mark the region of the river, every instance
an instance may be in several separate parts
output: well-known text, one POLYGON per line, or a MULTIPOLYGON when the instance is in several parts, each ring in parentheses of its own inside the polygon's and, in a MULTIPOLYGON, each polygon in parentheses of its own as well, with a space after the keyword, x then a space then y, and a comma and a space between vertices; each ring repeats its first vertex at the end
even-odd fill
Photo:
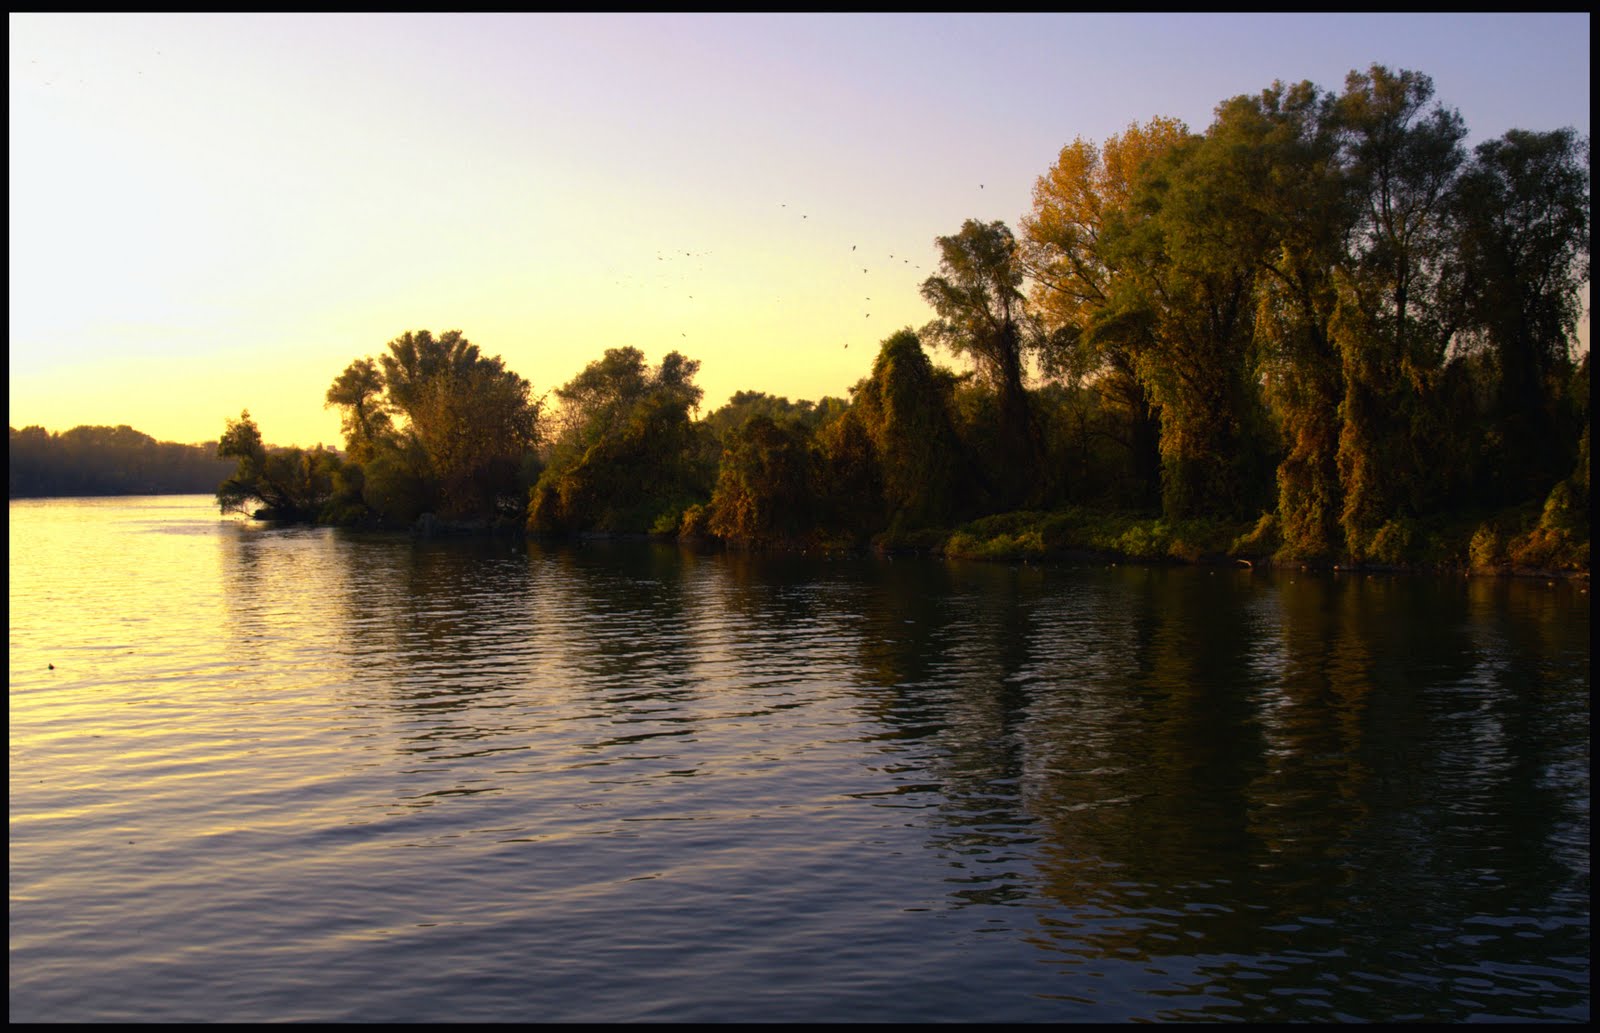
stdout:
POLYGON ((1346 1021, 1587 1020, 1590 1010, 1590 600, 1586 582, 1081 564, 1042 566, 699 552, 661 543, 427 540, 221 519, 207 496, 12 501, 10 508, 11 1021, 1346 1021))

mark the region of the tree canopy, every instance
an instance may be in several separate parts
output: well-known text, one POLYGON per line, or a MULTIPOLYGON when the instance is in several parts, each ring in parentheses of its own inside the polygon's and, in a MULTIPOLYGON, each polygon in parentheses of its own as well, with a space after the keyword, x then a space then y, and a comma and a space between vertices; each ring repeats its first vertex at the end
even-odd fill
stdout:
MULTIPOLYGON (((1588 364, 1573 348, 1589 266, 1589 145, 1572 130, 1512 130, 1467 152, 1465 123, 1420 72, 1370 65, 1332 92, 1309 82, 1282 83, 1221 101, 1203 132, 1159 115, 1098 143, 1075 137, 1037 179, 1019 237, 1002 221, 965 220, 956 232, 932 238, 940 265, 919 287, 936 318, 889 335, 848 397, 805 401, 750 389, 703 415, 698 362, 672 350, 653 367, 638 347, 610 347, 555 391, 551 412, 526 381, 457 332, 407 331, 378 355, 352 361, 324 395, 341 412, 345 453, 272 453, 247 415, 229 425, 220 448, 241 465, 219 494, 225 506, 255 497, 273 511, 404 526, 427 512, 445 519, 510 522, 534 532, 647 532, 800 547, 923 541, 940 528, 1021 509, 1127 511, 1174 526, 1199 520, 1254 528, 1245 539, 1284 560, 1394 562, 1430 548, 1427 525, 1454 514, 1512 510, 1549 556, 1587 541, 1588 364), (943 369, 929 355, 943 351, 968 369, 943 369)), ((1493 556, 1502 532, 1484 523, 1477 552, 1493 556)))

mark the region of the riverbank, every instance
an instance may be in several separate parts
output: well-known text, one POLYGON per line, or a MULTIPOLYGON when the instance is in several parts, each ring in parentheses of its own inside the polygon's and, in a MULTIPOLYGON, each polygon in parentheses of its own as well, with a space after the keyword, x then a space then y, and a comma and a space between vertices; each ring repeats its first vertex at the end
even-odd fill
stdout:
MULTIPOLYGON (((1100 561, 1125 563, 1228 566, 1245 568, 1530 577, 1589 580, 1591 568, 1587 523, 1554 521, 1548 513, 1527 506, 1492 512, 1467 513, 1392 526, 1368 556, 1296 556, 1285 551, 1272 514, 1252 523, 1200 519, 1172 521, 1150 515, 1073 507, 1049 511, 1017 511, 988 516, 954 527, 881 532, 868 540, 830 538, 814 533, 794 540, 746 542, 699 534, 585 531, 532 536, 552 541, 629 540, 673 541, 692 548, 842 554, 872 552, 891 556, 918 555, 993 562, 1026 563, 1100 561)), ((519 537, 527 533, 521 520, 448 520, 424 513, 408 530, 419 539, 493 534, 519 537)), ((255 519, 271 520, 263 510, 255 519)))
POLYGON ((983 518, 951 531, 938 542, 910 543, 886 538, 878 545, 883 552, 904 546, 954 558, 1030 562, 1093 557, 1116 561, 1398 573, 1403 572, 1589 579, 1591 566, 1588 526, 1551 520, 1549 513, 1521 507, 1492 513, 1473 513, 1396 525, 1368 556, 1298 556, 1284 551, 1274 515, 1264 515, 1255 524, 1209 520, 1172 521, 1140 515, 1073 508, 1049 512, 1014 512, 983 518))

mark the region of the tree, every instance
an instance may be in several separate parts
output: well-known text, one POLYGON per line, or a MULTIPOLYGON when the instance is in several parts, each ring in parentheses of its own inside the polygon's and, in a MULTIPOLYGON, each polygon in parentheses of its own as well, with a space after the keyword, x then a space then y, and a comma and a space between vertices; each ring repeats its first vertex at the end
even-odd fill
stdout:
POLYGON ((1348 552, 1357 560, 1372 553, 1372 540, 1386 525, 1418 516, 1435 499, 1441 470, 1430 458, 1445 446, 1450 430, 1432 417, 1431 399, 1453 329, 1450 307, 1450 199, 1464 160, 1465 127, 1457 111, 1433 104, 1433 83, 1427 75, 1373 65, 1367 73, 1351 72, 1337 104, 1342 162, 1357 214, 1338 276, 1339 295, 1332 325, 1343 377, 1342 421, 1337 460, 1342 492, 1341 524, 1348 552))
POLYGON ((411 407, 411 427, 440 482, 445 512, 450 514, 520 516, 525 504, 526 487, 517 480, 526 457, 537 443, 539 407, 529 399, 529 383, 502 368, 497 360, 479 361, 464 369, 448 369, 419 386, 411 407))
POLYGON ((1031 296, 1048 332, 1042 356, 1045 373, 1070 384, 1091 382, 1121 420, 1122 427, 1104 431, 1128 448, 1139 502, 1153 503, 1159 492, 1158 416, 1137 372, 1137 356, 1150 344, 1143 336, 1094 331, 1115 326, 1098 320, 1110 303, 1116 271, 1102 243, 1107 220, 1126 210, 1143 169, 1191 135, 1182 121, 1158 116, 1110 137, 1100 147, 1079 137, 1062 149, 1054 165, 1034 185, 1032 210, 1023 220, 1022 258, 1033 285, 1031 296))
POLYGON ((1144 168, 1130 205, 1111 220, 1104 234, 1105 249, 1119 270, 1109 302, 1097 313, 1094 334, 1144 342, 1137 354, 1137 375, 1161 411, 1162 507, 1169 517, 1207 516, 1237 518, 1255 512, 1268 492, 1268 442, 1253 354, 1255 257, 1263 245, 1258 221, 1250 215, 1251 152, 1236 150, 1223 134, 1182 141, 1144 168))
POLYGON ((436 338, 427 331, 407 332, 388 343, 385 355, 353 361, 326 392, 327 404, 341 406, 347 449, 353 461, 367 466, 362 498, 383 520, 406 524, 422 513, 435 512, 444 517, 482 520, 521 514, 528 486, 527 470, 538 443, 543 400, 533 400, 529 383, 506 367, 500 356, 487 357, 458 330, 446 331, 436 338))
POLYGON ((335 494, 334 478, 341 465, 337 455, 321 448, 309 451, 297 448, 268 449, 258 428, 245 409, 237 421, 229 420, 217 446, 217 457, 237 459, 237 472, 218 487, 216 494, 222 512, 245 512, 246 503, 254 499, 263 505, 254 515, 266 519, 307 521, 316 519, 335 494))
POLYGON ((553 445, 547 465, 530 495, 527 511, 528 529, 541 532, 591 530, 643 532, 676 524, 684 508, 709 494, 711 470, 701 468, 701 451, 691 416, 703 393, 693 382, 700 364, 676 352, 669 353, 655 371, 649 370, 642 352, 634 348, 614 348, 555 392, 562 402, 561 433, 553 445))
POLYGON ((1258 95, 1238 97, 1219 106, 1217 119, 1207 134, 1239 157, 1247 178, 1240 186, 1248 201, 1236 217, 1255 221, 1256 296, 1254 326, 1262 385, 1281 429, 1283 453, 1276 472, 1278 522, 1287 556, 1326 559, 1337 555, 1342 547, 1339 521, 1342 495, 1338 477, 1339 404, 1344 392, 1341 367, 1330 329, 1337 297, 1335 275, 1355 214, 1340 168, 1336 98, 1307 82, 1289 85, 1279 82, 1258 95))
POLYGON ((793 544, 812 527, 813 472, 811 455, 804 430, 791 423, 778 424, 765 415, 755 415, 734 431, 725 447, 710 505, 709 531, 727 541, 754 546, 793 544))
POLYGON ((392 445, 393 432, 392 421, 384 401, 385 378, 371 358, 354 360, 327 391, 325 398, 325 406, 339 406, 343 409, 342 428, 348 456, 352 461, 363 463, 372 459, 383 446, 392 445))
POLYGON ((1042 450, 1030 416, 1025 385, 1025 368, 1029 352, 1039 350, 1042 335, 1039 321, 1029 313, 1021 287, 1024 271, 1014 236, 1003 222, 984 223, 968 219, 957 235, 935 238, 941 253, 940 271, 924 280, 920 292, 940 317, 923 328, 924 337, 972 361, 979 375, 998 394, 1001 441, 1006 454, 998 457, 1005 504, 1012 505, 1023 501, 1034 478, 1042 450))
POLYGON ((962 447, 951 422, 949 411, 950 380, 933 367, 914 332, 907 328, 885 339, 874 362, 872 375, 857 388, 855 411, 874 447, 891 529, 947 526, 960 509, 963 479, 962 447))
POLYGON ((1504 479, 1496 486, 1499 502, 1517 502, 1543 494, 1572 467, 1575 428, 1564 425, 1558 407, 1571 372, 1572 344, 1582 312, 1581 288, 1589 280, 1589 144, 1570 128, 1542 133, 1514 130, 1479 145, 1457 185, 1454 201, 1454 250, 1461 264, 1463 314, 1468 335, 1491 353, 1498 378, 1494 419, 1499 447, 1491 465, 1504 479))

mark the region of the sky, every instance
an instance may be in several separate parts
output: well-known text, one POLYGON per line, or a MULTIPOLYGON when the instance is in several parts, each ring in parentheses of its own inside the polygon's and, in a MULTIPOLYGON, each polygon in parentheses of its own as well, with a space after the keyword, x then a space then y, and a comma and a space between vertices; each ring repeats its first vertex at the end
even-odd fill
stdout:
POLYGON ((1224 99, 1303 79, 1338 93, 1348 73, 1377 64, 1431 75, 1438 99, 1464 116, 1471 146, 1512 129, 1590 131, 1589 14, 343 14, 24 14, 10 13, 10 424, 62 431, 81 424, 129 425, 162 441, 209 442, 247 408, 270 443, 339 445, 339 416, 323 399, 339 372, 409 330, 457 330, 532 383, 536 398, 564 384, 611 347, 636 346, 653 366, 674 349, 699 362, 704 414, 741 389, 800 399, 847 395, 889 334, 933 318, 917 287, 938 268, 936 240, 972 218, 1020 227, 1036 181, 1075 138, 1097 142, 1161 114, 1203 131, 1224 99))

